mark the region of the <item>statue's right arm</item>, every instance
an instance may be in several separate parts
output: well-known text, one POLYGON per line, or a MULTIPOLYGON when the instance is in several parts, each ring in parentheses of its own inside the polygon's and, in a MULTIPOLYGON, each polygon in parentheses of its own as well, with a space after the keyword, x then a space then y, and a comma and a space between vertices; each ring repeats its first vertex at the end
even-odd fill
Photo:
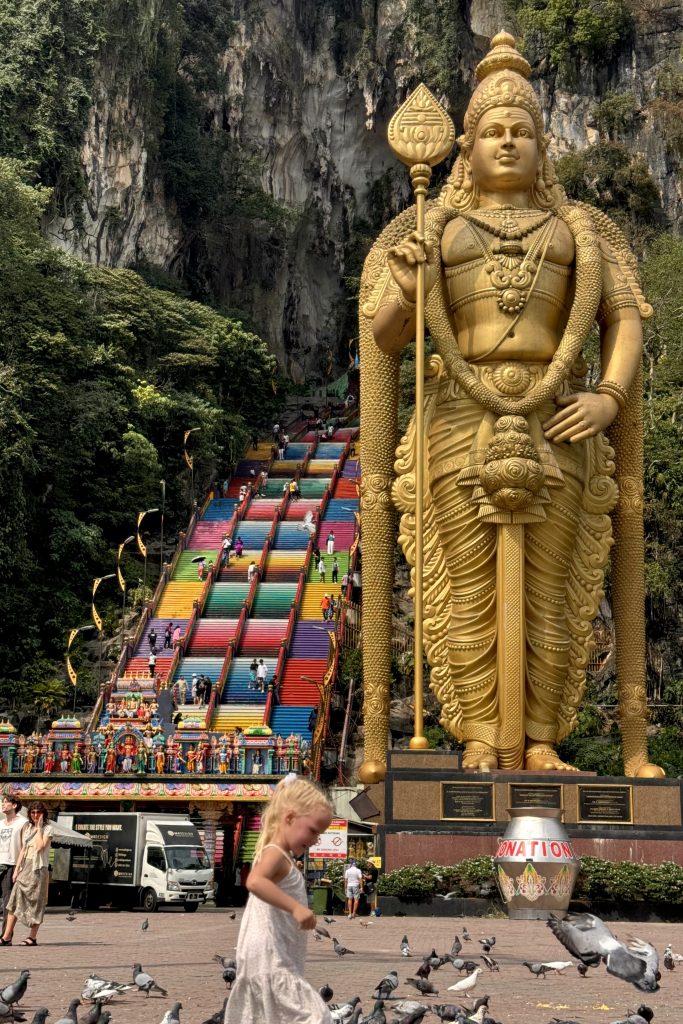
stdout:
POLYGON ((390 250, 387 256, 387 264, 392 277, 392 286, 387 290, 373 319, 373 331, 376 343, 387 354, 399 353, 415 337, 415 304, 417 289, 417 268, 419 263, 425 263, 425 294, 429 293, 438 276, 439 268, 437 264, 427 262, 431 254, 431 246, 420 239, 416 233, 412 233, 401 243, 390 250))

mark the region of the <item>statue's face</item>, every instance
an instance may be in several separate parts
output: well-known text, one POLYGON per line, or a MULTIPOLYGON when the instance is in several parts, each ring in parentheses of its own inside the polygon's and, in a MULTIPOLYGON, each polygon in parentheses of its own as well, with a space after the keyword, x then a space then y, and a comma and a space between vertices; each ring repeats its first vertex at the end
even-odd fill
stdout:
POLYGON ((470 165, 474 183, 480 191, 514 191, 529 190, 535 181, 540 161, 540 153, 535 125, 531 116, 526 110, 515 107, 498 107, 485 112, 477 124, 474 143, 470 156, 470 165))

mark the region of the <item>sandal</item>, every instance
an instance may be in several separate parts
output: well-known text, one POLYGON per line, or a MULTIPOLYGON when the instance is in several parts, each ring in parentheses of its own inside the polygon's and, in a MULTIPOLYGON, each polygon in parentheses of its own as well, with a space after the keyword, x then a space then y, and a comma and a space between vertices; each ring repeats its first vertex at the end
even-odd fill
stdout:
POLYGON ((0 945, 5 946, 11 946, 12 944, 12 938, 6 939, 4 937, 0 937, 0 945))
POLYGON ((20 944, 24 946, 37 946, 37 939, 30 937, 26 937, 20 944))

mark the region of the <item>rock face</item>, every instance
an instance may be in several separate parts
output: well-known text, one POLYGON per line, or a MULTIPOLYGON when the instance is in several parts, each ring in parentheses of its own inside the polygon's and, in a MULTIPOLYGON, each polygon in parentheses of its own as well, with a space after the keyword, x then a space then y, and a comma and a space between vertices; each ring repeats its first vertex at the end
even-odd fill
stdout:
MULTIPOLYGON (((205 0, 205 6, 230 9, 231 21, 217 60, 218 86, 196 86, 199 128, 214 144, 221 137, 234 148, 259 189, 284 213, 281 224, 237 207, 224 218, 187 218, 181 192, 169 190, 164 159, 164 134, 169 127, 149 103, 149 82, 170 13, 169 0, 140 0, 128 35, 137 45, 124 61, 111 38, 100 61, 81 156, 87 179, 87 199, 79 216, 55 217, 47 227, 51 240, 82 258, 112 266, 150 265, 168 271, 188 284, 192 294, 226 308, 242 311, 270 345, 284 370, 298 383, 333 376, 346 364, 348 342, 354 332, 353 283, 370 239, 408 197, 406 176, 390 154, 385 135, 391 114, 421 78, 447 103, 459 129, 466 100, 474 84, 474 69, 495 30, 511 25, 501 0, 457 4, 434 3, 437 14, 427 23, 422 0, 233 0, 205 0)), ((573 92, 540 59, 538 86, 557 153, 586 146, 598 137, 593 122, 594 103, 607 91, 631 91, 645 112, 628 144, 646 160, 674 229, 681 229, 683 202, 678 165, 646 107, 654 96, 658 70, 680 58, 682 10, 674 5, 651 12, 649 32, 639 32, 611 66, 587 69, 573 92)), ((177 75, 191 82, 193 63, 184 62, 180 45, 177 75)), ((234 160, 222 169, 228 191, 237 173, 234 160)))

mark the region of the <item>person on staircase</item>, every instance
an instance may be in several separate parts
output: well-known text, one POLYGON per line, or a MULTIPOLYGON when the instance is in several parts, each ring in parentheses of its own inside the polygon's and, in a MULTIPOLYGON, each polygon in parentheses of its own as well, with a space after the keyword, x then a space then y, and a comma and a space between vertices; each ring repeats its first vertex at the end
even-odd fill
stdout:
POLYGON ((339 565, 336 557, 334 557, 332 565, 332 583, 337 585, 338 581, 339 565))
POLYGON ((265 693, 266 689, 266 684, 268 672, 267 666, 266 666, 262 657, 259 661, 257 672, 257 687, 260 691, 265 693))
POLYGON ((333 530, 330 530, 327 540, 327 554, 331 556, 334 555, 335 543, 335 536, 333 530))

